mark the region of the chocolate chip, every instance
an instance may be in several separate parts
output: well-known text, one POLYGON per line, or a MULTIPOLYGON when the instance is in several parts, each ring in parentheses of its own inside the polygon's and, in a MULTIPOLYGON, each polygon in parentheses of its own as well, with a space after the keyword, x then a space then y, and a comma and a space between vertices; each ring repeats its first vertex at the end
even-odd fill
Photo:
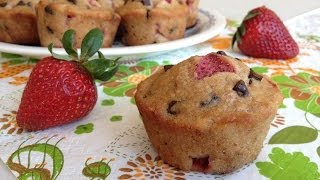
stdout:
POLYGON ((237 92, 237 94, 241 97, 245 97, 249 95, 249 92, 247 86, 246 86, 244 81, 243 80, 239 80, 233 88, 233 90, 237 92))
POLYGON ((147 10, 146 17, 147 19, 151 17, 151 13, 150 15, 151 12, 148 8, 147 10))
POLYGON ((25 2, 21 1, 19 1, 17 5, 18 6, 25 6, 26 5, 25 2))
POLYGON ((226 56, 228 55, 223 51, 218 51, 215 53, 226 56))
POLYGON ((76 5, 77 3, 77 1, 75 0, 67 0, 67 1, 76 5))
POLYGON ((255 72, 251 69, 250 68, 250 72, 248 78, 253 78, 259 81, 261 81, 263 77, 263 76, 255 72))
POLYGON ((53 15, 53 11, 52 8, 47 5, 45 8, 45 12, 49 14, 53 15))
POLYGON ((7 6, 7 2, 3 2, 5 3, 0 3, 0 7, 4 7, 7 6))
POLYGON ((48 26, 46 27, 49 33, 53 34, 55 32, 48 26))
POLYGON ((169 114, 176 115, 178 112, 175 110, 174 109, 175 104, 179 101, 174 101, 176 100, 169 102, 168 106, 167 111, 169 114))
POLYGON ((164 65, 164 70, 165 72, 172 68, 174 65, 164 65))
POLYGON ((213 105, 213 106, 217 105, 218 101, 219 103, 220 98, 218 96, 214 95, 212 95, 209 100, 203 101, 200 102, 200 107, 204 107, 209 105, 213 105))

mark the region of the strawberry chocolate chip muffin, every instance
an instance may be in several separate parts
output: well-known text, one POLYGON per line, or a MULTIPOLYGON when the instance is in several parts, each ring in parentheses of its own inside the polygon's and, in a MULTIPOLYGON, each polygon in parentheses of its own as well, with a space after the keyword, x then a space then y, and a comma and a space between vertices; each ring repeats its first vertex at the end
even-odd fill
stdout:
POLYGON ((99 28, 104 34, 103 44, 102 47, 110 47, 112 44, 118 28, 120 21, 120 16, 114 12, 114 11, 110 6, 106 5, 106 1, 86 0, 41 0, 38 4, 36 10, 38 18, 38 29, 40 40, 42 46, 48 46, 51 42, 56 47, 62 47, 62 39, 63 33, 69 29, 74 29, 76 32, 75 39, 76 37, 76 47, 81 47, 81 41, 86 34, 92 29, 99 28))
POLYGON ((125 5, 117 9, 117 13, 121 16, 121 23, 120 28, 122 36, 122 40, 124 44, 129 45, 139 45, 157 43, 169 41, 181 38, 184 36, 185 31, 187 23, 187 19, 188 7, 177 0, 128 0, 125 5))
POLYGON ((228 56, 223 52, 209 54, 205 56, 198 56, 192 57, 174 66, 166 66, 161 70, 139 84, 135 97, 137 106, 141 115, 146 130, 151 142, 163 160, 170 165, 186 170, 199 171, 209 173, 228 173, 254 160, 260 152, 271 123, 283 98, 276 84, 271 81, 269 77, 255 73, 239 60, 228 56))
POLYGON ((39 39, 37 29, 37 22, 35 10, 35 6, 39 0, 0 0, 0 41, 3 42, 18 44, 33 45, 39 45, 39 39))

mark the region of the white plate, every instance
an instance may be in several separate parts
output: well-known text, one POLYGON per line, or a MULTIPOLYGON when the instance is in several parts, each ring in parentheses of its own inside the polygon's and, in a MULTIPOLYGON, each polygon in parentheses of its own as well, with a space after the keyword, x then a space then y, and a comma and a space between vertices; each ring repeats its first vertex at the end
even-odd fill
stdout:
MULTIPOLYGON (((162 43, 145 45, 135 46, 125 46, 116 40, 111 48, 103 48, 99 50, 105 55, 114 57, 121 56, 121 60, 125 60, 135 58, 138 56, 141 57, 145 57, 154 55, 168 51, 185 47, 197 44, 205 41, 219 34, 224 28, 226 24, 226 19, 219 12, 210 10, 210 12, 200 9, 197 24, 193 27, 188 29, 185 34, 185 37, 181 39, 162 43)), ((35 57, 39 58, 51 55, 46 47, 29 46, 19 45, 13 44, 0 42, 0 51, 3 52, 19 54, 27 56, 35 57)), ((54 48, 54 52, 58 53, 65 54, 65 51, 61 48, 54 48)))

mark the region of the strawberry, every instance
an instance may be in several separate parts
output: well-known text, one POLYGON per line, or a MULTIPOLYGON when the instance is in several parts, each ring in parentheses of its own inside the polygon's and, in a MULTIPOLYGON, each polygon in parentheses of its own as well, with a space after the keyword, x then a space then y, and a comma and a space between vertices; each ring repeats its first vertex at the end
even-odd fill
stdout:
POLYGON ((235 72, 234 67, 225 60, 224 60, 223 56, 227 55, 222 51, 218 51, 217 53, 212 53, 205 55, 207 56, 202 56, 199 62, 196 66, 195 72, 197 73, 195 75, 198 80, 200 80, 206 77, 209 77, 215 73, 220 72, 235 72))
POLYGON ((71 30, 66 31, 63 37, 63 44, 68 56, 59 55, 52 52, 52 43, 48 48, 52 55, 43 59, 37 63, 31 73, 27 84, 24 90, 16 119, 19 126, 30 131, 41 130, 51 127, 68 123, 80 119, 90 113, 94 106, 97 100, 97 90, 95 85, 94 78, 106 81, 111 78, 118 68, 117 60, 108 60, 104 58, 101 52, 99 52, 99 59, 87 60, 96 53, 101 46, 103 37, 102 31, 93 28, 86 36, 82 42, 80 58, 74 47, 74 37, 75 31, 71 30))
POLYGON ((245 54, 254 57, 259 58, 282 59, 289 59, 294 57, 298 55, 299 51, 298 45, 293 39, 290 34, 281 20, 273 11, 269 9, 264 6, 252 10, 248 12, 242 23, 238 28, 234 36, 233 35, 232 46, 237 40, 238 48, 245 54))

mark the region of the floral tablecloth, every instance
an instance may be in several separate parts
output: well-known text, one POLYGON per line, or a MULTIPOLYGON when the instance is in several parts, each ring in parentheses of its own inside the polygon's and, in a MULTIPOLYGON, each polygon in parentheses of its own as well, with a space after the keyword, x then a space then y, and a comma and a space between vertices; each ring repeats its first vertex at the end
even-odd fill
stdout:
POLYGON ((154 57, 127 62, 120 66, 119 72, 109 81, 105 83, 97 82, 99 98, 94 110, 85 118, 77 122, 43 131, 33 132, 27 132, 17 126, 15 119, 16 113, 22 93, 30 72, 37 60, 35 59, 12 54, 2 53, 0 64, 0 157, 7 165, 10 170, 20 179, 155 179, 263 179, 267 178, 284 180, 289 179, 320 179, 319 167, 320 163, 320 140, 318 136, 320 128, 320 9, 318 9, 285 22, 288 28, 300 46, 300 54, 295 58, 284 61, 279 60, 257 59, 246 57, 237 51, 232 51, 230 47, 231 35, 236 29, 238 22, 228 20, 228 25, 222 34, 202 44, 174 51, 154 57), (257 72, 269 74, 280 87, 285 99, 273 121, 261 152, 255 161, 230 174, 222 175, 214 175, 191 172, 184 172, 164 164, 152 147, 145 131, 133 98, 137 84, 158 70, 159 66, 166 64, 175 64, 192 55, 199 55, 218 50, 224 50, 230 55, 240 58, 257 72))

